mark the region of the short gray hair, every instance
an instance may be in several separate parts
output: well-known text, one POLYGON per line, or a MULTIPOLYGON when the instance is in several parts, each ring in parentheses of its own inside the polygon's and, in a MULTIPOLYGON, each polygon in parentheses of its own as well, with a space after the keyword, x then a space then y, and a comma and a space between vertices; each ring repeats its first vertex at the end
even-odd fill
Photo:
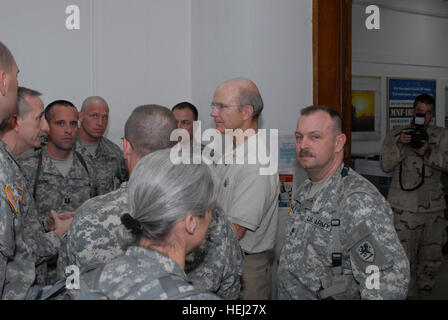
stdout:
POLYGON ((242 111, 243 106, 249 105, 253 106, 253 119, 258 119, 264 107, 262 98, 259 92, 257 91, 245 88, 241 88, 239 94, 240 106, 239 110, 242 111))
POLYGON ((130 215, 141 224, 141 234, 156 244, 162 244, 172 229, 175 223, 190 214, 203 217, 207 210, 212 210, 216 202, 220 184, 214 168, 205 164, 174 164, 170 159, 170 148, 151 153, 144 157, 138 162, 131 175, 128 187, 128 194, 130 215))
POLYGON ((306 116, 314 113, 318 111, 322 111, 326 113, 330 116, 333 121, 334 128, 334 132, 335 136, 341 133, 343 133, 342 120, 340 113, 337 110, 327 106, 311 105, 301 110, 301 114, 302 116, 306 116))
POLYGON ((125 124, 125 138, 130 142, 135 153, 141 157, 142 157, 154 151, 167 148, 174 146, 176 142, 170 140, 171 132, 177 128, 177 122, 173 114, 168 108, 158 105, 145 105, 135 108, 125 124))
POLYGON ((99 102, 97 101, 104 103, 107 107, 108 105, 108 104, 105 99, 99 96, 91 96, 87 98, 83 101, 81 108, 81 112, 84 111, 85 107, 91 102, 99 102))
POLYGON ((18 87, 17 111, 18 115, 23 119, 29 112, 31 108, 29 104, 25 99, 27 97, 39 97, 42 95, 40 92, 24 87, 18 87))

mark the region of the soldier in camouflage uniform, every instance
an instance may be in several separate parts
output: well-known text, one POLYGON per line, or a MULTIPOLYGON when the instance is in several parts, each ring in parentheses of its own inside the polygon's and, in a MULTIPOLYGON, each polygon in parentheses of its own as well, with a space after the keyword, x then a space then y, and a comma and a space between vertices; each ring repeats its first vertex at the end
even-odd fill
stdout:
POLYGON ((121 183, 128 180, 128 171, 125 164, 122 151, 119 146, 103 136, 108 124, 109 114, 109 108, 106 101, 102 98, 97 96, 93 96, 84 100, 81 111, 79 115, 80 123, 79 133, 76 143, 76 150, 81 153, 84 157, 88 157, 94 165, 98 182, 98 195, 105 194, 118 188, 121 183))
POLYGON ((278 274, 279 279, 278 292, 280 299, 403 299, 406 295, 409 278, 409 262, 394 230, 392 210, 378 190, 364 178, 343 164, 343 153, 346 137, 342 132, 340 115, 336 111, 327 107, 312 106, 302 110, 296 133, 296 149, 298 161, 307 172, 309 178, 297 189, 288 217, 285 243, 281 253, 278 274))
MULTIPOLYGON (((72 224, 64 236, 59 254, 57 269, 59 277, 65 277, 64 271, 68 265, 77 265, 81 271, 86 269, 90 266, 107 262, 116 257, 123 255, 126 251, 126 243, 118 236, 117 231, 121 224, 120 217, 128 211, 127 190, 127 185, 125 182, 119 189, 102 196, 97 197, 88 201, 77 210, 72 224)), ((202 245, 187 255, 185 270, 190 281, 197 285, 217 293, 220 297, 228 299, 237 299, 240 289, 240 282, 239 278, 242 273, 242 257, 238 241, 230 224, 220 212, 216 209, 213 214, 212 219, 206 239, 202 245)), ((157 129, 156 134, 159 138, 158 145, 152 145, 151 150, 170 146, 169 136, 171 131, 175 128, 171 113, 166 112, 165 124, 157 129)), ((149 128, 155 124, 150 118, 145 119, 134 110, 134 115, 127 123, 127 128, 140 126, 134 122, 138 119, 141 123, 149 128)), ((153 137, 154 135, 146 135, 146 137, 153 137)), ((131 173, 133 168, 129 168, 131 173)), ((157 143, 153 140, 152 144, 157 143)))
MULTIPOLYGON (((125 181, 119 189, 108 194, 89 200, 77 210, 73 222, 64 236, 58 257, 57 272, 59 277, 64 277, 66 267, 70 265, 77 265, 81 271, 86 269, 90 266, 107 262, 125 253, 127 245, 117 234, 121 222, 120 217, 128 211, 127 194, 127 185, 125 181)), ((219 210, 215 209, 212 216, 212 220, 204 242, 186 256, 185 271, 189 280, 195 284, 215 293, 223 299, 237 299, 240 292, 240 277, 242 273, 242 256, 238 241, 230 224, 219 210)))
POLYGON ((1 211, 1 254, 1 264, 0 268, 2 289, 3 289, 1 299, 24 299, 29 288, 33 285, 36 276, 34 258, 32 251, 25 241, 23 223, 20 217, 22 213, 21 204, 21 190, 23 186, 19 181, 15 181, 14 177, 20 174, 17 167, 12 167, 12 162, 14 158, 8 146, 2 141, 0 141, 0 152, 1 178, 2 185, 9 189, 2 192, 0 201, 1 211))
MULTIPOLYGON (((51 209, 59 214, 75 211, 83 202, 96 195, 95 170, 88 158, 84 158, 78 153, 72 149, 75 142, 77 130, 77 111, 75 106, 68 101, 58 100, 49 104, 45 110, 45 117, 49 124, 50 129, 48 145, 41 148, 19 160, 29 186, 33 192, 38 212, 38 220, 44 224, 47 230, 54 230, 54 220, 50 217, 51 209), (67 172, 61 169, 61 161, 67 172)), ((48 274, 44 264, 38 267, 38 284, 52 284, 55 274, 48 274)), ((54 255, 52 263, 48 265, 50 270, 54 270, 56 261, 54 255)))
POLYGON ((20 193, 18 197, 20 204, 20 213, 19 218, 24 230, 24 239, 27 244, 32 250, 36 259, 35 264, 37 265, 57 254, 60 244, 60 237, 68 227, 71 219, 67 219, 62 224, 57 215, 54 215, 56 226, 55 231, 47 232, 38 218, 37 209, 31 191, 18 163, 16 157, 26 150, 40 145, 40 138, 44 132, 48 132, 48 125, 43 115, 44 111, 43 103, 39 96, 42 95, 38 92, 27 88, 19 87, 18 92, 18 110, 14 127, 9 129, 4 133, 2 138, 3 142, 0 146, 4 153, 8 158, 13 169, 16 186, 16 191, 20 193))
POLYGON ((199 247, 192 251, 186 256, 185 271, 189 280, 194 284, 215 293, 221 298, 231 300, 235 300, 239 297, 241 288, 240 281, 243 271, 243 258, 241 249, 233 228, 224 214, 217 206, 212 214, 212 219, 204 241, 199 247))
POLYGON ((105 265, 100 277, 98 288, 110 299, 216 299, 217 296, 191 284, 184 273, 185 255, 191 250, 200 245, 204 238, 211 220, 211 212, 216 200, 219 185, 217 175, 213 168, 206 165, 173 164, 170 160, 170 148, 153 152, 141 159, 135 167, 130 179, 128 192, 130 213, 122 215, 123 228, 131 232, 136 242, 128 248, 126 254, 112 260, 105 265))
POLYGON ((39 218, 43 223, 45 218, 49 216, 51 210, 58 212, 74 211, 83 203, 90 198, 96 195, 97 189, 95 181, 96 177, 94 167, 88 158, 80 157, 72 149, 75 142, 77 131, 77 112, 75 107, 67 101, 67 106, 62 99, 49 104, 45 111, 45 116, 49 124, 50 134, 48 145, 41 148, 24 158, 19 159, 29 185, 33 190, 39 214, 39 218), (56 149, 56 141, 51 140, 61 139, 53 130, 60 125, 57 122, 66 120, 60 120, 56 113, 64 109, 67 111, 73 111, 74 117, 70 122, 66 121, 63 138, 64 142, 63 150, 66 155, 66 159, 71 159, 72 162, 66 175, 63 175, 55 164, 58 159, 52 154, 50 154, 50 150, 56 149), (55 113, 54 117, 50 116, 55 113), (39 164, 41 158, 41 166, 39 164))
MULTIPOLYGON (((2 142, 0 142, 0 226, 0 299, 24 299, 27 292, 33 283, 35 278, 34 262, 31 250, 24 241, 23 227, 19 218, 21 214, 19 188, 21 187, 14 179, 14 169, 11 165, 8 147, 2 142)), ((0 84, 1 91, 0 98, 0 123, 1 131, 4 131, 8 126, 10 116, 16 112, 17 90, 18 84, 17 80, 18 68, 13 56, 9 50, 4 44, 0 42, 0 74, 3 80, 0 84)))
POLYGON ((409 298, 429 298, 435 282, 435 278, 442 262, 442 252, 443 230, 446 224, 444 217, 445 201, 441 179, 441 173, 448 170, 448 130, 429 125, 434 113, 434 99, 428 95, 420 95, 414 101, 414 120, 417 114, 421 114, 423 125, 428 135, 429 140, 419 140, 421 147, 417 149, 411 147, 411 136, 406 128, 411 127, 395 127, 389 132, 384 141, 381 152, 381 163, 385 172, 394 172, 388 196, 388 200, 395 213, 395 228, 409 258, 411 267, 411 281, 408 294, 409 298))

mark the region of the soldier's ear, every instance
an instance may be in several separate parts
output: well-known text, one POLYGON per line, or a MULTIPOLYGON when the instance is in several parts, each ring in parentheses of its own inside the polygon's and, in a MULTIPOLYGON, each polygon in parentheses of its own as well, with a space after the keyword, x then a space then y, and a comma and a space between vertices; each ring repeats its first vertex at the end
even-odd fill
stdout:
POLYGON ((252 118, 254 113, 254 107, 252 105, 248 104, 248 105, 243 106, 242 113, 243 111, 243 118, 244 120, 248 120, 252 118))
POLYGON ((6 77, 7 75, 5 71, 3 70, 1 71, 0 88, 0 92, 2 96, 5 96, 6 94, 6 77))
POLYGON ((78 114, 79 122, 82 122, 83 120, 83 113, 81 110, 78 114))
POLYGON ((123 153, 124 159, 128 159, 133 150, 131 144, 126 138, 122 138, 123 144, 123 153))
POLYGON ((17 134, 18 133, 20 128, 21 128, 22 120, 19 116, 15 115, 13 115, 9 120, 8 126, 9 128, 14 130, 17 134))
POLYGON ((186 229, 189 234, 193 234, 196 229, 197 225, 197 220, 196 222, 197 217, 193 216, 192 214, 188 214, 185 218, 185 223, 186 229))
POLYGON ((344 148, 346 141, 346 135, 343 133, 341 133, 336 136, 335 151, 337 153, 339 153, 344 148))

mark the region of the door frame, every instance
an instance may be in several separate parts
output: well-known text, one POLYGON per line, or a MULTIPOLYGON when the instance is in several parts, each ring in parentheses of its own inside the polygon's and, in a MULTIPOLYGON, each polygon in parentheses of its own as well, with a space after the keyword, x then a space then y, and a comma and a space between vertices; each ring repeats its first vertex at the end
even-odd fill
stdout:
POLYGON ((352 0, 313 0, 312 16, 313 36, 313 101, 314 105, 324 105, 335 109, 341 113, 344 133, 348 136, 344 152, 344 162, 351 166, 351 118, 352 114, 351 109, 351 82, 352 74, 351 70, 352 58, 352 0))

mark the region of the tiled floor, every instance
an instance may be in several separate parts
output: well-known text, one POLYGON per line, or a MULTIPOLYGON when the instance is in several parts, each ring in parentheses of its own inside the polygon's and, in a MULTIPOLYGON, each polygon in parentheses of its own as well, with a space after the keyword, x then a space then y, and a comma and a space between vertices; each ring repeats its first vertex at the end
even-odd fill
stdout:
POLYGON ((432 296, 431 298, 435 300, 448 300, 448 255, 447 257, 445 254, 443 263, 439 274, 437 278, 435 286, 433 289, 432 296))

